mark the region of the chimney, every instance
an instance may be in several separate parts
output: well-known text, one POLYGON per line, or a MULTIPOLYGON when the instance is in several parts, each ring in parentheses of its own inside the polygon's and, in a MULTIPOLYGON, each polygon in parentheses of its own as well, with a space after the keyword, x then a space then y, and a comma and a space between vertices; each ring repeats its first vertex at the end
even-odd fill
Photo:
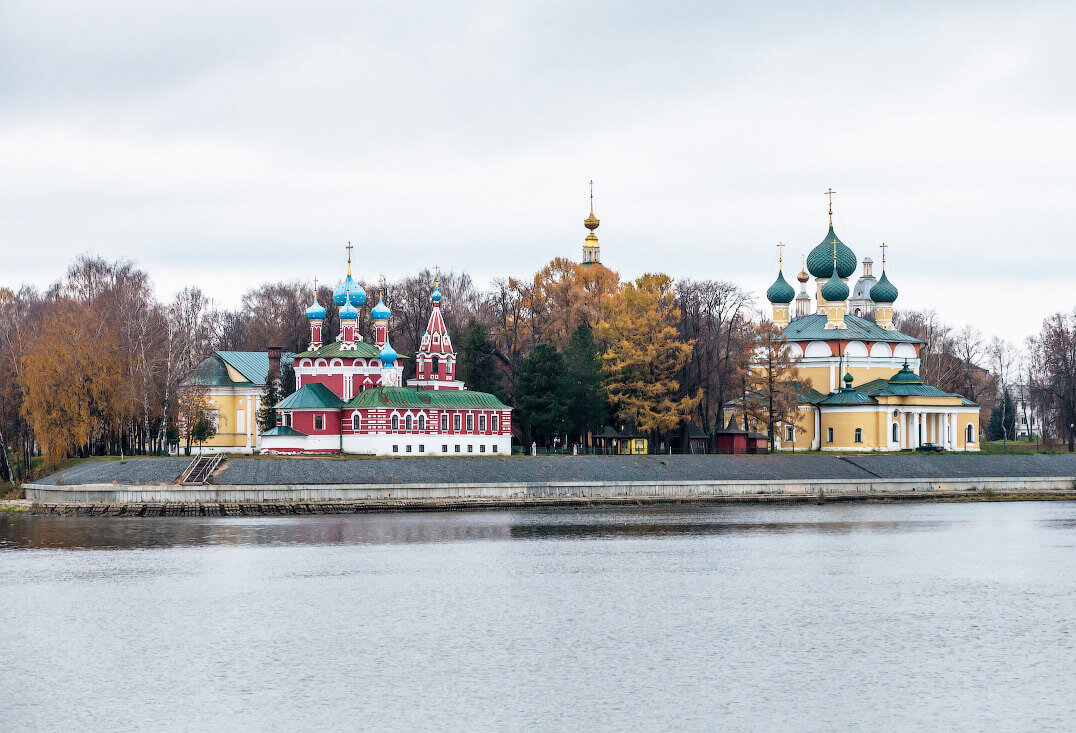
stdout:
POLYGON ((269 367, 267 379, 275 381, 279 388, 282 376, 281 371, 281 358, 283 347, 277 346, 269 346, 267 351, 269 363, 269 367))

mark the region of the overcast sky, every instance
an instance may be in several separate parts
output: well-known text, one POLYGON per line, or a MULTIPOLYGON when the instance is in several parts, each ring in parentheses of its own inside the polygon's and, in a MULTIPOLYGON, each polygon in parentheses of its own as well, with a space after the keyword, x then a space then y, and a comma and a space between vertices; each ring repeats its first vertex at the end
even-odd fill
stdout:
POLYGON ((360 277, 399 276, 433 265, 470 272, 480 284, 504 274, 528 275, 556 255, 580 258, 588 181, 593 177, 603 262, 627 279, 648 271, 733 281, 761 294, 775 277, 777 241, 786 241, 786 275, 798 272, 800 257, 826 235, 826 188, 834 187, 836 232, 862 259, 889 243, 889 276, 901 293, 897 308, 936 308, 945 319, 1022 341, 1051 312, 1073 308, 1076 99, 1072 40, 1076 3, 462 2, 170 2, 0 2, 0 284, 49 283, 80 251, 135 259, 150 272, 163 298, 192 283, 230 307, 260 281, 296 278, 340 279, 347 240, 354 242, 360 277))

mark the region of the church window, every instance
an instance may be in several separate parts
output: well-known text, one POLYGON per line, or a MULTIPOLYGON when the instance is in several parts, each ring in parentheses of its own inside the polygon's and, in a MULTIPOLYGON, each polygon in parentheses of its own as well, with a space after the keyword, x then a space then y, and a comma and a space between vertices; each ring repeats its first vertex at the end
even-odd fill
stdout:
POLYGON ((494 434, 499 432, 499 416, 495 414, 491 416, 491 430, 494 434))
POLYGON ((469 453, 473 453, 473 444, 468 444, 467 448, 467 452, 469 453))
POLYGON ((407 415, 405 418, 405 430, 409 432, 413 430, 413 419, 411 415, 407 415))
POLYGON ((974 433, 974 426, 969 423, 966 427, 966 443, 970 444, 975 442, 974 433))
POLYGON ((394 414, 391 418, 391 430, 395 432, 399 430, 399 416, 394 414))
POLYGON ((474 415, 469 413, 466 417, 467 432, 474 432, 474 415))
POLYGON ((446 444, 442 444, 442 453, 448 453, 448 445, 446 444))
POLYGON ((318 431, 324 430, 324 416, 319 414, 314 416, 314 429, 318 431))
POLYGON ((411 451, 412 453, 412 446, 411 444, 407 444, 406 447, 406 452, 410 453, 411 451))
POLYGON ((862 428, 855 428, 855 443, 863 443, 863 433, 862 428))
POLYGON ((398 444, 394 444, 392 448, 394 453, 400 452, 399 451, 399 446, 398 444))
POLYGON ((425 431, 426 427, 426 420, 425 415, 419 415, 418 420, 418 429, 420 432, 425 431))
POLYGON ((361 427, 361 415, 357 412, 353 413, 352 420, 352 425, 353 431, 358 432, 361 427))
POLYGON ((425 449, 424 444, 419 444, 418 447, 418 452, 421 453, 425 452, 425 449))
POLYGON ((795 428, 791 424, 786 427, 786 441, 790 442, 794 441, 795 435, 795 428))
POLYGON ((438 373, 440 361, 438 357, 434 356, 432 362, 432 373, 438 373))
POLYGON ((484 414, 479 416, 479 432, 486 432, 486 417, 484 414))
POLYGON ((480 444, 479 448, 479 452, 484 453, 486 448, 486 445, 484 444, 480 444))
POLYGON ((892 442, 899 442, 899 423, 892 423, 892 442))
POLYGON ((498 453, 498 447, 495 443, 492 447, 492 452, 496 453, 497 451, 498 453))
POLYGON ((461 415, 457 413, 453 415, 453 429, 456 433, 461 431, 461 415))
MULTIPOLYGON (((440 428, 442 432, 448 432, 448 413, 441 413, 440 418, 440 428)), ((447 453, 447 446, 445 450, 447 453)))
POLYGON ((462 447, 458 444, 456 444, 455 447, 455 452, 458 453, 460 452, 461 448, 462 447))
POLYGON ((292 415, 289 411, 289 413, 285 413, 284 418, 284 425, 288 427, 292 427, 292 415))
POLYGON ((834 429, 830 426, 827 430, 827 443, 833 443, 834 439, 834 429))
POLYGON ((433 343, 435 344, 439 344, 440 342, 440 335, 436 332, 433 336, 433 343))

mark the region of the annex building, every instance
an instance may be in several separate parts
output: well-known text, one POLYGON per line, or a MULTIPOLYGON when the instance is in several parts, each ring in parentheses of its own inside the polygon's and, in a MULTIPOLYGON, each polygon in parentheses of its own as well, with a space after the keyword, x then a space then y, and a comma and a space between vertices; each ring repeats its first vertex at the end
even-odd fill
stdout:
POLYGON ((773 440, 778 450, 867 451, 894 451, 912 449, 930 443, 954 451, 978 451, 979 406, 958 394, 948 393, 923 382, 919 375, 921 341, 895 330, 892 311, 899 292, 887 276, 883 243, 882 270, 876 279, 871 258, 864 258, 860 275, 851 289, 848 283, 860 265, 854 252, 835 235, 830 204, 827 236, 806 256, 805 267, 798 275, 799 293, 785 280, 780 263, 778 277, 765 293, 773 308, 773 322, 782 329, 789 349, 798 362, 802 389, 795 424, 781 424, 773 440), (806 287, 813 276, 815 284, 813 300, 806 287))

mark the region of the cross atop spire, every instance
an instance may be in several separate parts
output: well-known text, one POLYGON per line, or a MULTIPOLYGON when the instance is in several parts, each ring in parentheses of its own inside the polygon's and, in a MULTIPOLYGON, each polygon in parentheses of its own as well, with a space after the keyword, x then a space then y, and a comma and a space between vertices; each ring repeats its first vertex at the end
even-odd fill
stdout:
POLYGON ((353 248, 353 246, 349 240, 345 248, 347 251, 347 259, 348 269, 347 273, 350 278, 351 274, 351 251, 353 248))
POLYGON ((884 241, 880 246, 882 251, 882 268, 884 273, 886 258, 885 251, 888 246, 884 241))
POLYGON ((313 281, 314 287, 313 291, 314 295, 314 300, 317 301, 318 290, 317 289, 317 282, 318 282, 316 277, 314 277, 313 281))
POLYGON ((832 196, 836 193, 831 187, 823 194, 828 196, 829 202, 828 215, 829 213, 829 225, 832 229, 833 224, 832 217, 833 213, 832 204, 832 196))
POLYGON ((590 208, 591 216, 593 216, 593 181, 592 178, 589 182, 590 194, 590 208))
POLYGON ((435 264, 434 268, 435 272, 435 288, 439 287, 439 266, 435 264))
POLYGON ((782 267, 783 263, 783 248, 787 246, 783 242, 779 242, 777 246, 779 253, 779 271, 782 267))

